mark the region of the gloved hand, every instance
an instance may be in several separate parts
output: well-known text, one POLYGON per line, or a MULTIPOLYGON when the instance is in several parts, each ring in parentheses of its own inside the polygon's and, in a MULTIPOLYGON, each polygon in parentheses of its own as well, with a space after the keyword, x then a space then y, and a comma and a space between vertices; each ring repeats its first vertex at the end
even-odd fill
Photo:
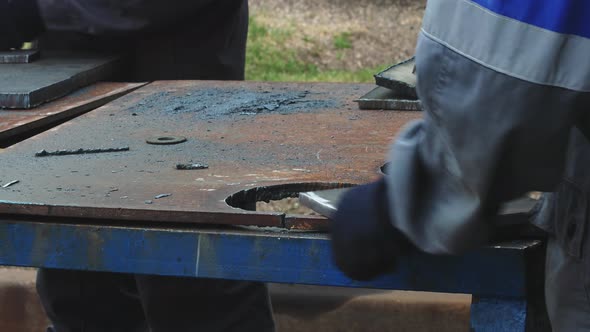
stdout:
POLYGON ((344 194, 337 207, 337 211, 332 218, 331 230, 333 257, 337 266, 350 278, 358 280, 367 280, 372 279, 383 273, 391 272, 395 269, 396 258, 409 250, 412 246, 402 233, 393 227, 389 217, 385 178, 373 183, 354 187, 344 194))
POLYGON ((7 50, 20 47, 23 43, 34 39, 43 32, 44 28, 43 22, 41 18, 36 0, 0 0, 0 51, 7 50))

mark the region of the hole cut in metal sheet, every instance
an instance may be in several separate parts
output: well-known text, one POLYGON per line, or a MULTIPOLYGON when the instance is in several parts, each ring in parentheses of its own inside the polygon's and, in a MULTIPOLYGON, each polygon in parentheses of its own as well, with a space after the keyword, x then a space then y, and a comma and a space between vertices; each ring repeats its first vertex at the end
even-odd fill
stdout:
MULTIPOLYGON (((258 187, 238 192, 232 195, 225 200, 229 206, 249 211, 269 211, 290 213, 293 209, 296 214, 305 214, 300 212, 293 208, 293 205, 298 203, 299 194, 304 192, 343 188, 354 186, 348 183, 292 183, 274 186, 258 187), (290 198, 297 198, 297 200, 287 200, 290 198), (268 204, 275 202, 272 206, 268 204)), ((312 214, 311 209, 309 214, 312 214)))
POLYGON ((292 214, 310 216, 320 215, 315 211, 301 204, 299 197, 288 197, 283 199, 277 200, 272 200, 268 202, 260 201, 256 203, 256 211, 263 212, 281 212, 287 214, 292 214))

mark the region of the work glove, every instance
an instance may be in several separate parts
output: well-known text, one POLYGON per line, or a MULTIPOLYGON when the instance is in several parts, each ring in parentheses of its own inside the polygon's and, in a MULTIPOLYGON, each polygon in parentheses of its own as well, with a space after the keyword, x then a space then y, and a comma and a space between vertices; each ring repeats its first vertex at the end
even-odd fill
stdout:
POLYGON ((43 22, 41 18, 36 0, 0 0, 0 51, 4 51, 13 48, 19 48, 23 43, 34 39, 43 32, 44 28, 43 22))
POLYGON ((410 250, 412 246, 402 233, 392 226, 389 216, 385 179, 370 184, 354 187, 344 194, 337 207, 337 212, 332 216, 331 230, 333 257, 335 263, 348 277, 358 280, 370 280, 380 275, 394 270, 397 257, 410 250))

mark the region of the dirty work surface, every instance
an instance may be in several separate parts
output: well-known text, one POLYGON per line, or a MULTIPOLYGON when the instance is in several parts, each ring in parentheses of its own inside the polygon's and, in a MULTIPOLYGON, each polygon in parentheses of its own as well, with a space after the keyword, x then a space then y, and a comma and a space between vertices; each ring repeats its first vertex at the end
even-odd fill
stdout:
POLYGON ((0 64, 0 108, 19 109, 28 109, 39 105, 45 102, 59 98, 77 89, 99 81, 108 79, 114 71, 117 64, 116 57, 76 54, 53 54, 45 52, 40 59, 32 63, 24 64, 0 64))
POLYGON ((41 128, 56 124, 65 119, 78 115, 105 104, 110 101, 132 90, 144 85, 144 83, 97 83, 77 91, 57 100, 33 109, 27 110, 0 110, 0 147, 5 147, 18 141, 17 137, 26 136, 41 128))
POLYGON ((370 84, 295 84, 281 83, 169 81, 151 83, 111 103, 0 152, 0 184, 15 180, 21 182, 0 191, 0 213, 11 214, 167 222, 208 223, 310 228, 326 222, 321 216, 293 216, 278 212, 251 211, 257 200, 292 197, 293 193, 367 182, 377 178, 391 141, 404 125, 421 115, 415 112, 359 111, 353 100, 372 89, 370 84), (124 152, 36 158, 34 153, 44 150, 107 148, 129 146, 131 150, 124 152), (155 136, 184 136, 187 142, 173 145, 150 145, 145 139, 155 136), (176 164, 208 164, 208 169, 176 170, 176 164), (230 207, 225 200, 233 195, 232 204, 249 210, 230 207), (282 185, 273 191, 266 187, 282 185))

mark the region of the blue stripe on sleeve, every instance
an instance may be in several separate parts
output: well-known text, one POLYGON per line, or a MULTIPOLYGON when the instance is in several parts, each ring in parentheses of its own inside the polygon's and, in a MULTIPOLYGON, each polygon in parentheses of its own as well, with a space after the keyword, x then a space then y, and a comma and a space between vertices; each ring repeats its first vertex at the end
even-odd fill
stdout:
POLYGON ((558 33, 574 35, 590 38, 590 1, 586 0, 470 0, 500 15, 504 16, 529 24, 558 33))

